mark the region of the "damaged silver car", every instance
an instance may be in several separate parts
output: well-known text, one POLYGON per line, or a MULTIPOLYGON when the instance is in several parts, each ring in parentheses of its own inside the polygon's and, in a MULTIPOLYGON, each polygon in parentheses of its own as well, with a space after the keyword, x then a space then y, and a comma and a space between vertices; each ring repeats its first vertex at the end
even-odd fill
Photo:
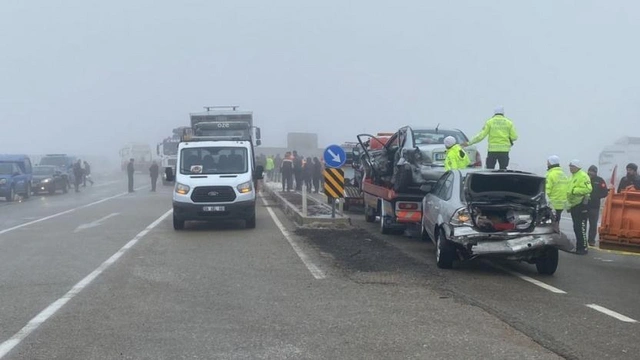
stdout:
POLYGON ((434 185, 429 186, 427 195, 423 198, 422 238, 426 240, 432 240, 436 247, 436 260, 439 268, 451 268, 455 260, 466 260, 478 257, 496 258, 523 261, 536 265, 537 270, 540 274, 551 275, 556 271, 558 264, 558 250, 572 251, 572 244, 566 235, 562 233, 554 220, 554 213, 547 203, 545 192, 545 178, 532 173, 506 170, 449 170, 441 176, 434 185))

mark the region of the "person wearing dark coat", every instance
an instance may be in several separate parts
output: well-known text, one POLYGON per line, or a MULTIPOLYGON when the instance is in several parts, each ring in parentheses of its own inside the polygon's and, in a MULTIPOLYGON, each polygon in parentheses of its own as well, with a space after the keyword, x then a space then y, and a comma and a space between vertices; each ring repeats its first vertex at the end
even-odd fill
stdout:
POLYGON ((640 177, 637 172, 638 168, 635 163, 629 163, 626 167, 627 175, 621 179, 617 191, 619 193, 626 189, 627 187, 632 186, 637 190, 640 190, 640 177))
POLYGON ((84 161, 83 164, 84 164, 83 177, 83 187, 86 187, 86 183, 88 180, 93 187, 94 183, 91 177, 91 168, 87 161, 84 161))
POLYGON ((313 165, 311 157, 307 157, 305 162, 303 166, 303 180, 306 187, 307 192, 311 192, 312 190, 313 167, 313 165))
POLYGON ((81 164, 81 160, 78 160, 73 166, 73 171, 75 179, 75 185, 74 183, 75 188, 75 192, 80 192, 79 188, 80 184, 83 180, 83 170, 81 164))
POLYGON ((135 159, 131 158, 127 166, 128 184, 128 189, 129 193, 135 192, 134 191, 134 170, 135 172, 134 164, 134 160, 135 159))
POLYGON ((601 199, 606 197, 608 194, 608 188, 605 180, 597 175, 598 168, 594 165, 591 165, 588 170, 588 174, 591 180, 592 190, 589 201, 587 205, 588 209, 588 223, 589 227, 588 232, 588 242, 589 246, 596 246, 595 240, 597 233, 601 203, 601 199))
POLYGON ((149 170, 151 181, 151 191, 154 192, 156 191, 156 185, 159 174, 159 167, 156 161, 153 161, 152 165, 150 166, 149 170))
POLYGON ((293 187, 293 162, 291 153, 287 152, 284 158, 281 163, 280 171, 282 175, 282 191, 291 191, 293 187))
POLYGON ((319 193, 320 184, 323 176, 322 171, 322 165, 317 157, 314 157, 313 160, 312 179, 314 190, 315 193, 319 193))
POLYGON ((302 158, 294 149, 293 154, 293 173, 295 180, 295 190, 300 191, 302 190, 303 174, 303 170, 302 168, 303 162, 302 158))

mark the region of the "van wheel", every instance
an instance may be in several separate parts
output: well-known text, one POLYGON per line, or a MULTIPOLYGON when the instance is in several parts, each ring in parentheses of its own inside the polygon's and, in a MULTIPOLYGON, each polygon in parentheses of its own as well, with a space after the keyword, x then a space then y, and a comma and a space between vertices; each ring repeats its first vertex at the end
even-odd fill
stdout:
POLYGON ((254 229, 256 226, 256 215, 255 212, 252 216, 247 219, 246 220, 246 228, 250 229, 254 229))
POLYGON ((6 201, 9 202, 11 202, 15 200, 15 191, 13 187, 11 187, 9 193, 6 197, 6 201))
POLYGON ((32 190, 31 185, 31 183, 28 183, 26 187, 26 190, 24 194, 23 195, 24 199, 26 199, 30 198, 32 190))
POLYGON ((381 205, 380 220, 380 232, 383 234, 389 234, 391 233, 391 229, 389 227, 387 223, 387 216, 384 214, 383 205, 381 205))
POLYGON ((174 214, 173 219, 173 224, 174 230, 183 230, 185 226, 185 222, 186 221, 178 219, 174 214))
POLYGON ((550 248, 546 251, 544 256, 536 259, 535 262, 538 273, 542 275, 551 275, 556 272, 559 260, 559 253, 557 248, 550 248))
POLYGON ((447 240, 445 235, 443 231, 439 230, 436 235, 436 260, 438 268, 447 269, 451 269, 453 266, 453 262, 455 259, 456 251, 455 253, 455 248, 451 242, 447 240))

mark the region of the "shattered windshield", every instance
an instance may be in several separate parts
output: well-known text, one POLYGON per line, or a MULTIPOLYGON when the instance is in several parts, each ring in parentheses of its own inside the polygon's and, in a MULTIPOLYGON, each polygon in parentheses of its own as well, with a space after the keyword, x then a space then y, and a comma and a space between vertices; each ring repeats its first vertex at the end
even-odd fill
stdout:
POLYGON ((449 136, 453 136, 456 140, 457 143, 461 143, 467 141, 466 137, 463 133, 459 131, 437 130, 414 130, 413 133, 414 141, 415 145, 444 145, 444 139, 449 136))

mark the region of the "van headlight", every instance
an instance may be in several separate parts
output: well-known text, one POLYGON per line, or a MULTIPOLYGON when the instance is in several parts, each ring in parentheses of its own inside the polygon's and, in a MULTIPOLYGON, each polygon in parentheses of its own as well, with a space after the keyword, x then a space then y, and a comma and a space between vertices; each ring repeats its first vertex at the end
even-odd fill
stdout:
POLYGON ((248 193, 252 191, 252 181, 248 181, 237 186, 237 190, 241 193, 248 193))
POLYGON ((188 194, 190 190, 190 187, 186 185, 179 183, 177 183, 175 188, 175 192, 179 194, 184 195, 188 194))

